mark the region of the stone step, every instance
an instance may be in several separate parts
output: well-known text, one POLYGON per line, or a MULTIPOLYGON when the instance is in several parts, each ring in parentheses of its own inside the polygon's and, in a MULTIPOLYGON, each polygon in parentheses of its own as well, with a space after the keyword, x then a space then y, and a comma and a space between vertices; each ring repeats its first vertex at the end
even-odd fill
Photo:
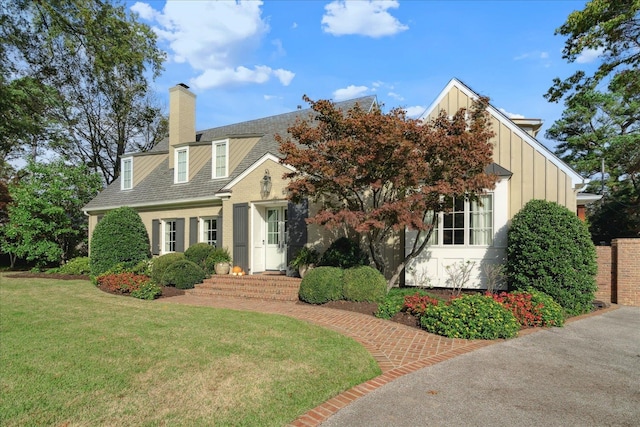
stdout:
POLYGON ((196 285, 194 289, 187 290, 186 293, 193 295, 197 295, 211 297, 219 296, 268 300, 291 301, 297 301, 300 282, 300 278, 294 278, 278 275, 256 275, 234 276, 230 275, 218 276, 215 275, 200 284, 196 285))

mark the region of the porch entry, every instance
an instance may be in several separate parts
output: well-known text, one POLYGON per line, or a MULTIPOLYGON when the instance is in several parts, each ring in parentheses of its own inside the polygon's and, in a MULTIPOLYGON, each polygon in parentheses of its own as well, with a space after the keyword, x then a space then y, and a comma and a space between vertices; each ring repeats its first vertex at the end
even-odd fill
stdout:
POLYGON ((265 244, 265 270, 269 271, 282 271, 286 270, 287 256, 288 222, 288 211, 286 206, 278 207, 265 207, 265 220, 266 224, 264 240, 265 244))

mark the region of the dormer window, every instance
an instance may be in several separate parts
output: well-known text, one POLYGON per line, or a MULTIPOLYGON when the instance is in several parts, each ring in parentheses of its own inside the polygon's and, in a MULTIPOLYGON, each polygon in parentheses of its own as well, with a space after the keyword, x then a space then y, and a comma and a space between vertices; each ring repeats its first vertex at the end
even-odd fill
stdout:
POLYGON ((188 182, 188 146, 183 148, 177 149, 175 151, 175 159, 174 182, 177 183, 184 183, 188 182))
POLYGON ((227 139, 222 141, 214 141, 212 144, 212 178, 223 178, 228 176, 228 143, 227 139))
POLYGON ((132 189, 133 185, 133 158, 129 157, 130 158, 125 158, 121 159, 121 190, 127 190, 132 189))

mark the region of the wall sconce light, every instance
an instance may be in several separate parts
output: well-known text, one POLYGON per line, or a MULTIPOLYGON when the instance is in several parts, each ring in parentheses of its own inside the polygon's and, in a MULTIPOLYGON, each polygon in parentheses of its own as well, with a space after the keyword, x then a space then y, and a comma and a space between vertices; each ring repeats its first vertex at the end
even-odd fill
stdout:
POLYGON ((272 183, 270 173, 268 169, 265 169, 265 172, 263 177, 260 182, 260 189, 261 189, 260 193, 262 198, 267 198, 269 195, 272 187, 272 183))

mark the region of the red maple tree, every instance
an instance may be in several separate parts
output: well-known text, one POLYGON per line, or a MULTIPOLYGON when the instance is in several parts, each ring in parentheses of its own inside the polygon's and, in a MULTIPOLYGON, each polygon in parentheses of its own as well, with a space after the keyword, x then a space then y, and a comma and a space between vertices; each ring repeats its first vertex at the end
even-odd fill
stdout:
POLYGON ((293 166, 295 171, 287 174, 289 197, 295 203, 307 198, 319 206, 317 214, 307 219, 308 224, 318 224, 331 228, 347 226, 364 238, 371 259, 379 270, 389 276, 388 287, 393 286, 409 261, 418 256, 425 248, 438 216, 432 214, 448 210, 445 198, 455 196, 473 199, 494 186, 498 177, 485 173, 485 169, 492 161, 491 129, 487 111, 488 98, 479 98, 469 110, 461 109, 451 116, 443 110, 434 120, 424 122, 408 118, 404 110, 396 108, 385 114, 378 106, 366 111, 358 105, 344 112, 327 100, 313 101, 305 95, 304 100, 310 104, 313 113, 306 119, 298 119, 288 130, 289 136, 275 135, 283 155, 281 163, 293 166), (383 249, 389 240, 397 237, 407 229, 417 231, 418 235, 412 248, 406 250, 398 265, 391 272, 383 255, 383 249))

